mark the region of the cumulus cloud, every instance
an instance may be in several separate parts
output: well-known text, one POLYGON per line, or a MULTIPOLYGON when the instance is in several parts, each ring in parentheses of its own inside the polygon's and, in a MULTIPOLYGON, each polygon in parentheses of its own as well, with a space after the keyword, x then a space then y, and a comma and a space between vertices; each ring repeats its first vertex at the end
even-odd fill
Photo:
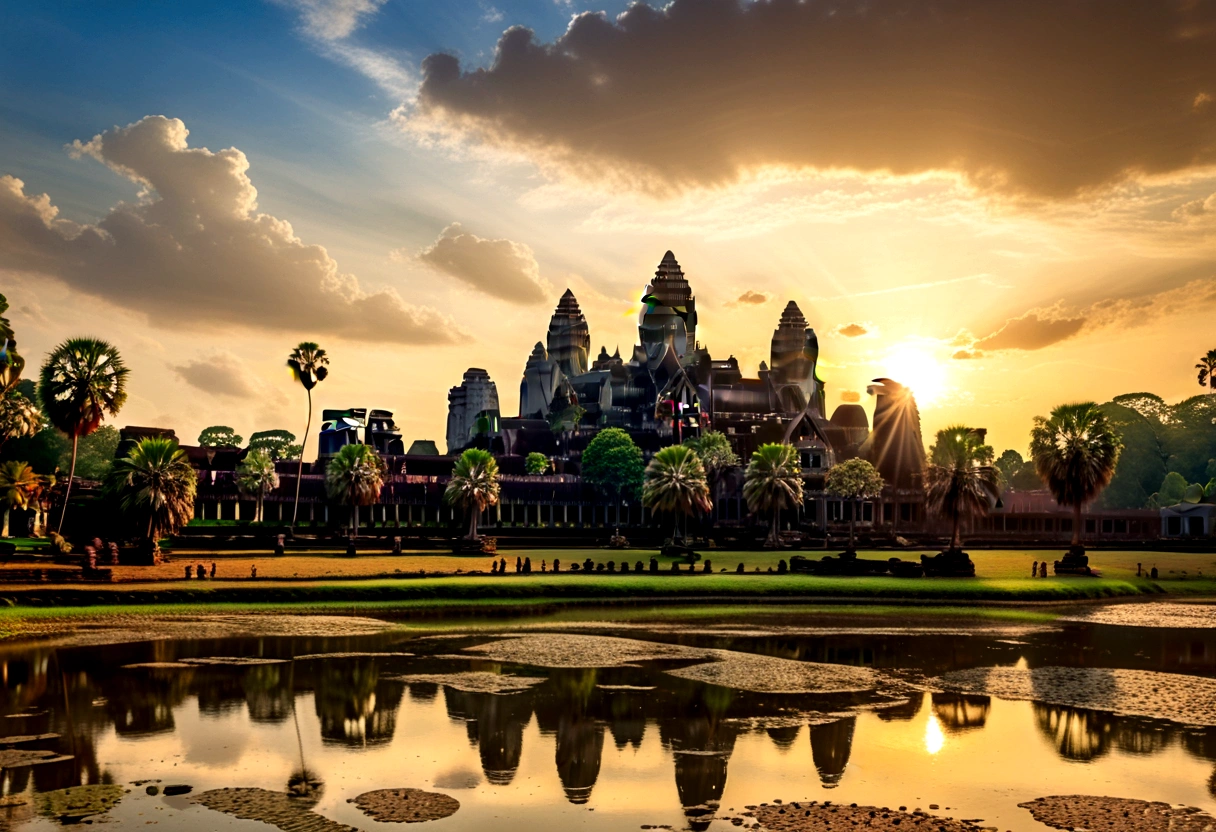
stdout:
POLYGON ((535 304, 551 300, 552 286, 540 276, 538 264, 530 247, 507 239, 486 239, 464 231, 459 223, 453 223, 445 228, 436 242, 418 255, 420 261, 458 280, 468 287, 488 295, 517 304, 535 304))
POLYGON ((955 171, 982 188, 1060 198, 1139 174, 1169 173, 1216 160, 1212 137, 1216 108, 1200 102, 1216 85, 1216 5, 1196 2, 1118 3, 1030 0, 1020 3, 900 0, 831 4, 776 0, 675 0, 661 8, 638 2, 613 20, 601 13, 580 13, 557 40, 542 44, 529 29, 514 26, 502 35, 489 68, 465 68, 455 56, 438 53, 426 57, 417 101, 397 112, 402 125, 420 135, 455 137, 529 156, 590 178, 623 177, 648 190, 720 184, 766 166, 906 174, 935 170, 955 171))
POLYGON ((728 306, 752 305, 761 305, 769 302, 773 298, 772 294, 766 291, 747 290, 734 300, 727 303, 728 306))
POLYGON ((959 349, 952 354, 952 358, 958 360, 967 360, 976 359, 984 357, 984 353, 980 350, 970 349, 959 349))
POLYGON ((1216 214, 1216 194, 1212 194, 1205 199, 1197 199, 1186 202, 1174 210, 1172 215, 1175 219, 1183 221, 1191 220, 1216 214))
POLYGON ((974 347, 980 350, 1037 350, 1071 337, 1081 330, 1086 323, 1086 317, 1050 317, 1043 312, 1031 311, 1019 317, 1011 319, 994 332, 977 340, 974 347))
POLYGON ((844 390, 840 392, 841 401, 844 403, 858 403, 861 399, 860 392, 848 390, 844 390))
POLYGON ((34 273, 58 279, 76 291, 146 314, 151 322, 168 327, 232 325, 375 342, 416 344, 451 342, 459 332, 451 320, 431 309, 409 305, 391 288, 367 291, 354 275, 343 273, 322 246, 303 243, 286 220, 257 211, 257 192, 248 176, 249 163, 243 152, 232 147, 218 152, 188 146, 186 125, 178 119, 152 115, 126 127, 115 128, 72 146, 75 155, 92 157, 143 188, 136 203, 118 203, 96 225, 81 225, 62 219, 48 195, 26 194, 22 180, 0 175, 0 268, 34 273))
POLYGON ((870 331, 868 326, 853 322, 839 326, 835 331, 838 334, 850 338, 855 338, 867 335, 870 331))
POLYGON ((217 351, 207 355, 192 359, 180 365, 172 365, 175 374, 187 384, 209 394, 234 398, 253 399, 261 394, 264 386, 239 357, 227 351, 217 351))

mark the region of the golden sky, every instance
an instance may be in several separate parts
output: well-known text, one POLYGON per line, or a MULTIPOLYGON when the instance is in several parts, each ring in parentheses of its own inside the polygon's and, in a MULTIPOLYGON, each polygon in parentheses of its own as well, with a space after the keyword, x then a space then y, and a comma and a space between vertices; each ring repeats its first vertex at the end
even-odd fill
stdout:
POLYGON ((1210 347, 1216 299, 1216 6, 1209 2, 983 4, 892 0, 855 4, 689 0, 604 15, 581 3, 564 9, 565 27, 515 26, 527 16, 506 6, 480 23, 493 47, 450 49, 444 41, 393 47, 394 3, 380 0, 284 0, 274 6, 287 40, 334 77, 335 93, 316 81, 305 93, 263 67, 248 70, 248 85, 290 100, 308 127, 243 108, 243 87, 228 88, 232 118, 209 117, 197 83, 182 79, 180 93, 80 108, 69 125, 48 127, 24 104, 0 142, 0 285, 31 368, 59 339, 87 333, 115 341, 132 367, 131 398, 116 423, 172 427, 188 442, 206 425, 303 430, 304 402, 282 363, 296 340, 319 340, 333 358, 331 377, 316 390, 319 407, 376 406, 393 408, 407 438, 443 439, 447 391, 471 365, 486 368, 497 383, 504 413, 515 413, 523 365, 565 287, 572 288, 589 320, 594 348, 627 349, 636 341, 636 301, 666 249, 674 250, 697 296, 700 339, 716 358, 734 354, 753 375, 787 300, 795 300, 819 335, 830 410, 885 375, 917 389, 926 434, 955 421, 989 428, 993 445, 1026 451, 1031 418, 1061 403, 1147 390, 1174 401, 1200 392, 1191 365, 1210 347))

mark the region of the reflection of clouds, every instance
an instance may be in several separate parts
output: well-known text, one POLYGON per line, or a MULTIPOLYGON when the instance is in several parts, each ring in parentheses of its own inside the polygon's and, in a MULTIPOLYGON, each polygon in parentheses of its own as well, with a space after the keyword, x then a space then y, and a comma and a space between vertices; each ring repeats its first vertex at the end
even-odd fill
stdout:
POLYGON ((176 732, 180 740, 185 763, 209 768, 222 769, 234 766, 241 760, 248 746, 249 737, 247 716, 239 712, 229 711, 222 730, 218 730, 213 719, 185 720, 178 724, 176 732))

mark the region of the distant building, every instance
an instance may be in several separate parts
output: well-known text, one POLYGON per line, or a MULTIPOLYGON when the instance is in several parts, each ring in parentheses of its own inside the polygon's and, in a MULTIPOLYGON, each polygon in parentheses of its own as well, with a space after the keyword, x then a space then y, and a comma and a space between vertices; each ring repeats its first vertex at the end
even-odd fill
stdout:
POLYGON ((412 442, 406 453, 409 456, 439 456, 440 453, 436 444, 433 440, 419 439, 412 442))
POLYGON ((335 455, 345 444, 369 444, 381 455, 400 455, 404 453, 404 441, 394 420, 392 411, 376 409, 351 408, 344 410, 323 410, 319 440, 319 456, 324 457, 335 455))

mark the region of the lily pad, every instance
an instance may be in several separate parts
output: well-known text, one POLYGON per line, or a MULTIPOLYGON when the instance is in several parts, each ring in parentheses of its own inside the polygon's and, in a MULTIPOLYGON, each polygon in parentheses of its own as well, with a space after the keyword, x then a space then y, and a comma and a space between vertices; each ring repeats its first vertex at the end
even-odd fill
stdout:
POLYGON ((37 809, 39 814, 66 823, 75 823, 89 817, 103 814, 113 808, 123 796, 123 788, 115 784, 96 784, 66 788, 37 794, 37 809))
POLYGON ((815 694, 853 693, 873 691, 877 686, 880 677, 868 668, 800 661, 723 650, 712 652, 716 661, 665 671, 669 675, 735 689, 761 693, 815 694))
MULTIPOLYGON (((516 636, 466 648, 465 651, 493 661, 551 668, 597 668, 623 666, 642 661, 710 658, 711 651, 680 646, 615 637, 553 633, 516 636)), ((474 658, 469 655, 449 658, 474 658)))
POLYGON ((774 832, 819 832, 826 829, 843 829, 862 828, 876 832, 906 832, 910 829, 930 832, 981 832, 981 828, 967 821, 942 817, 919 811, 909 812, 870 806, 827 804, 811 801, 750 806, 744 816, 756 818, 760 828, 774 832))
POLYGON ((358 796, 351 801, 367 815, 378 822, 412 823, 436 820, 451 816, 461 807, 459 801, 445 794, 409 788, 373 790, 358 796))
POLYGON ((188 799, 193 803, 243 819, 256 820, 276 827, 287 832, 359 832, 356 828, 335 822, 315 812, 283 793, 257 788, 224 788, 204 792, 188 799))
POLYGON ((420 683, 442 685, 464 692, 497 694, 516 693, 530 688, 544 681, 540 678, 482 672, 463 672, 447 674, 416 674, 384 677, 391 680, 411 684, 420 683))
POLYGON ((1018 805, 1029 811, 1037 822, 1059 829, 1099 829, 1105 832, 1209 832, 1216 827, 1216 818, 1196 808, 1130 799, 1077 795, 1044 797, 1018 805))

